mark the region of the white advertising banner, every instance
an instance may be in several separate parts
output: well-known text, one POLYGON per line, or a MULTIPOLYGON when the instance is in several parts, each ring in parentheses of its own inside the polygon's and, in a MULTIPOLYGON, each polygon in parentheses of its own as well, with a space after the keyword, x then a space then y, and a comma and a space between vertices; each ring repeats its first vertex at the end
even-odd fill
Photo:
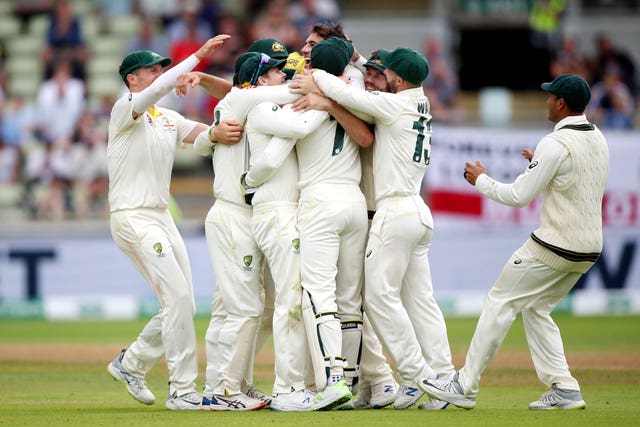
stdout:
MULTIPOLYGON (((465 162, 479 160, 487 169, 489 175, 502 182, 512 182, 527 166, 528 162, 520 155, 523 148, 534 149, 539 140, 551 130, 505 130, 478 128, 459 128, 435 127, 432 138, 431 162, 425 175, 424 186, 427 193, 426 198, 433 212, 444 226, 465 224, 486 228, 514 226, 534 228, 538 222, 540 199, 534 200, 529 206, 522 208, 507 207, 482 196, 464 180, 463 175, 465 162)), ((605 133, 610 149, 610 172, 603 204, 603 219, 605 227, 632 227, 640 231, 640 132, 611 132, 605 133)))
MULTIPOLYGON (((486 293, 511 253, 520 246, 538 223, 539 200, 522 209, 505 207, 480 196, 462 177, 465 161, 479 160, 487 167, 489 174, 509 183, 527 166, 520 154, 522 147, 534 147, 545 131, 434 128, 431 162, 425 177, 426 198, 433 211, 435 226, 430 258, 435 294, 445 313, 474 315, 480 312, 486 293)), ((151 289, 116 246, 107 232, 83 236, 49 232, 42 236, 0 236, 0 316, 12 315, 20 301, 40 302, 38 307, 22 310, 36 316, 40 310, 49 318, 78 318, 86 316, 99 316, 111 318, 129 318, 154 309, 155 298, 151 289)), ((598 262, 578 284, 568 303, 572 312, 584 314, 611 312, 640 313, 640 133, 619 133, 607 132, 611 156, 610 174, 604 205, 604 250, 598 262)), ((201 232, 186 232, 184 236, 190 258, 199 313, 206 313, 216 284, 204 236, 201 232)))

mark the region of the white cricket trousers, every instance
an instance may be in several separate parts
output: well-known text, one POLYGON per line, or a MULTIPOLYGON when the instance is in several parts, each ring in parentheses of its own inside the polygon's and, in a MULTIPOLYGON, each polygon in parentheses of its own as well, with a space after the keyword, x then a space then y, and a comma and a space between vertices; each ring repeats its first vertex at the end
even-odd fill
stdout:
POLYGON ((362 310, 363 260, 367 234, 368 218, 365 198, 358 186, 354 184, 317 184, 303 188, 300 195, 297 219, 300 236, 300 270, 303 289, 309 292, 310 297, 317 313, 337 313, 337 318, 330 315, 320 316, 318 326, 325 355, 337 374, 341 374, 346 361, 342 353, 342 337, 341 322, 362 321, 362 310))
POLYGON ((196 336, 193 320, 195 305, 190 265, 186 248, 182 238, 168 210, 139 208, 139 209, 115 211, 111 215, 111 232, 115 243, 150 284, 160 303, 160 311, 147 324, 134 343, 129 346, 122 363, 124 368, 134 375, 145 376, 164 355, 167 362, 169 376, 170 392, 176 392, 180 395, 197 390, 195 382, 198 373, 196 336))
MULTIPOLYGON (((360 376, 359 381, 362 388, 368 387, 383 382, 395 381, 392 370, 383 351, 382 345, 374 330, 366 313, 363 314, 362 349, 360 357, 360 376)), ((364 301, 364 295, 365 285, 362 290, 364 301)), ((371 220, 369 220, 369 229, 370 231, 371 220)))
POLYGON ((217 342, 217 353, 207 352, 207 365, 212 358, 218 359, 211 362, 218 365, 217 371, 222 372, 222 378, 207 379, 207 389, 214 389, 216 394, 223 394, 225 390, 231 395, 241 393, 243 380, 251 375, 251 370, 254 360, 256 337, 264 307, 264 292, 261 281, 263 257, 253 237, 251 230, 252 209, 248 206, 241 206, 218 199, 209 211, 205 220, 205 236, 216 279, 215 298, 220 298, 220 304, 212 304, 212 319, 224 317, 223 324, 218 328, 210 323, 211 333, 207 333, 207 341, 217 342))
POLYGON ((390 197, 378 201, 376 212, 372 222, 366 252, 364 302, 365 311, 378 337, 394 362, 401 383, 408 386, 422 378, 432 377, 435 372, 453 372, 445 320, 433 294, 428 255, 432 234, 432 223, 430 211, 419 196, 403 197, 390 197))
POLYGON ((459 381, 466 395, 473 396, 477 394, 482 373, 499 348, 518 313, 522 312, 522 317, 534 367, 541 382, 550 387, 555 382, 560 389, 580 390, 579 385, 569 370, 559 329, 550 315, 559 302, 567 295, 580 277, 582 273, 568 273, 555 270, 531 256, 530 252, 523 246, 514 252, 508 261, 488 294, 468 351, 464 367, 460 370, 459 381))
POLYGON ((364 313, 363 318, 362 349, 359 369, 360 371, 360 387, 365 388, 383 382, 395 381, 392 370, 387 361, 380 341, 375 333, 366 313, 364 313))
POLYGON ((253 209, 252 228, 255 239, 264 256, 272 276, 275 287, 275 294, 273 318, 273 339, 275 355, 273 395, 304 389, 308 350, 301 309, 302 291, 300 276, 300 259, 299 238, 296 221, 297 202, 271 202, 255 205, 253 209))

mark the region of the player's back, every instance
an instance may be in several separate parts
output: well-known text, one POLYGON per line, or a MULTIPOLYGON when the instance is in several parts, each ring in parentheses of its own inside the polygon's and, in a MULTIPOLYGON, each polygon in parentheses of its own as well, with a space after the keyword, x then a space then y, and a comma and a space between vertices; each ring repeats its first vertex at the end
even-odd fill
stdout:
POLYGON ((297 152, 300 178, 298 187, 302 190, 306 187, 317 184, 350 184, 359 185, 361 176, 361 169, 359 153, 359 146, 352 141, 342 126, 327 113, 319 112, 326 115, 325 122, 305 137, 299 140, 296 146, 297 152))
POLYGON ((391 196, 401 196, 418 195, 423 178, 430 159, 431 131, 431 118, 428 99, 424 95, 421 88, 403 91, 402 95, 381 93, 377 96, 388 97, 395 106, 397 113, 391 122, 376 121, 373 165, 375 173, 375 188, 376 200, 391 196))

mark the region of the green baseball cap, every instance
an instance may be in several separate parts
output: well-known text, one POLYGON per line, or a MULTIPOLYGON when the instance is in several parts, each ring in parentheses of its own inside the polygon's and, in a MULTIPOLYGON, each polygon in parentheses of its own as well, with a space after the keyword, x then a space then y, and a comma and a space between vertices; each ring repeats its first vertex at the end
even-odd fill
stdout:
POLYGON ((380 49, 373 52, 372 53, 370 57, 364 65, 364 67, 370 67, 375 69, 379 71, 380 72, 384 72, 385 68, 384 64, 380 58, 380 52, 384 52, 388 53, 390 52, 384 49, 380 49))
POLYGON ((427 77, 429 73, 429 66, 425 57, 421 54, 411 49, 403 47, 399 47, 392 51, 380 50, 378 55, 386 68, 393 71, 406 81, 415 84, 421 84, 427 77))
POLYGON ((276 39, 272 38, 263 38, 254 41, 247 49, 248 52, 253 52, 264 53, 268 55, 272 58, 279 59, 287 59, 289 53, 285 45, 280 41, 276 39))
POLYGON ((123 60, 119 68, 119 73, 124 82, 126 80, 126 76, 139 68, 151 66, 157 64, 161 64, 162 67, 166 67, 171 63, 171 59, 160 55, 152 51, 146 50, 140 50, 129 53, 123 60))
POLYGON ((555 78, 552 82, 542 83, 540 88, 545 91, 553 94, 560 98, 563 98, 572 111, 580 112, 584 111, 591 98, 591 92, 588 83, 582 78, 576 75, 570 74, 562 74, 555 78))
POLYGON ((234 73, 238 74, 239 73, 242 66, 245 62, 248 59, 253 56, 260 56, 260 52, 246 52, 242 54, 236 59, 236 61, 234 67, 234 73))
POLYGON ((238 74, 238 81, 244 86, 246 82, 250 85, 255 85, 258 78, 259 77, 265 74, 271 69, 276 67, 282 69, 286 63, 286 59, 274 59, 263 53, 249 57, 242 65, 238 74))
POLYGON ((312 48, 310 56, 310 63, 312 68, 322 69, 332 74, 337 76, 341 74, 349 63, 354 52, 353 45, 348 41, 335 37, 331 37, 321 41, 312 48))

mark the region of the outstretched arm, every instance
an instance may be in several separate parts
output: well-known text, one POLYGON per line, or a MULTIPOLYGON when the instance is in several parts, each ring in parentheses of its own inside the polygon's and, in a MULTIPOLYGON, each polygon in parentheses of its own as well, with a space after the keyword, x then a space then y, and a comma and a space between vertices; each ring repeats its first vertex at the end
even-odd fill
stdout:
POLYGON ((143 90, 135 97, 133 109, 134 120, 147 109, 153 105, 171 90, 175 87, 177 78, 182 74, 191 71, 198 63, 202 59, 210 55, 223 44, 225 40, 229 39, 230 35, 222 34, 209 39, 194 53, 172 68, 160 75, 150 86, 143 90))
POLYGON ((232 89, 232 83, 222 78, 205 73, 196 71, 192 71, 181 75, 177 78, 175 90, 178 96, 182 96, 187 94, 188 90, 199 86, 210 94, 216 98, 221 99, 232 89))

